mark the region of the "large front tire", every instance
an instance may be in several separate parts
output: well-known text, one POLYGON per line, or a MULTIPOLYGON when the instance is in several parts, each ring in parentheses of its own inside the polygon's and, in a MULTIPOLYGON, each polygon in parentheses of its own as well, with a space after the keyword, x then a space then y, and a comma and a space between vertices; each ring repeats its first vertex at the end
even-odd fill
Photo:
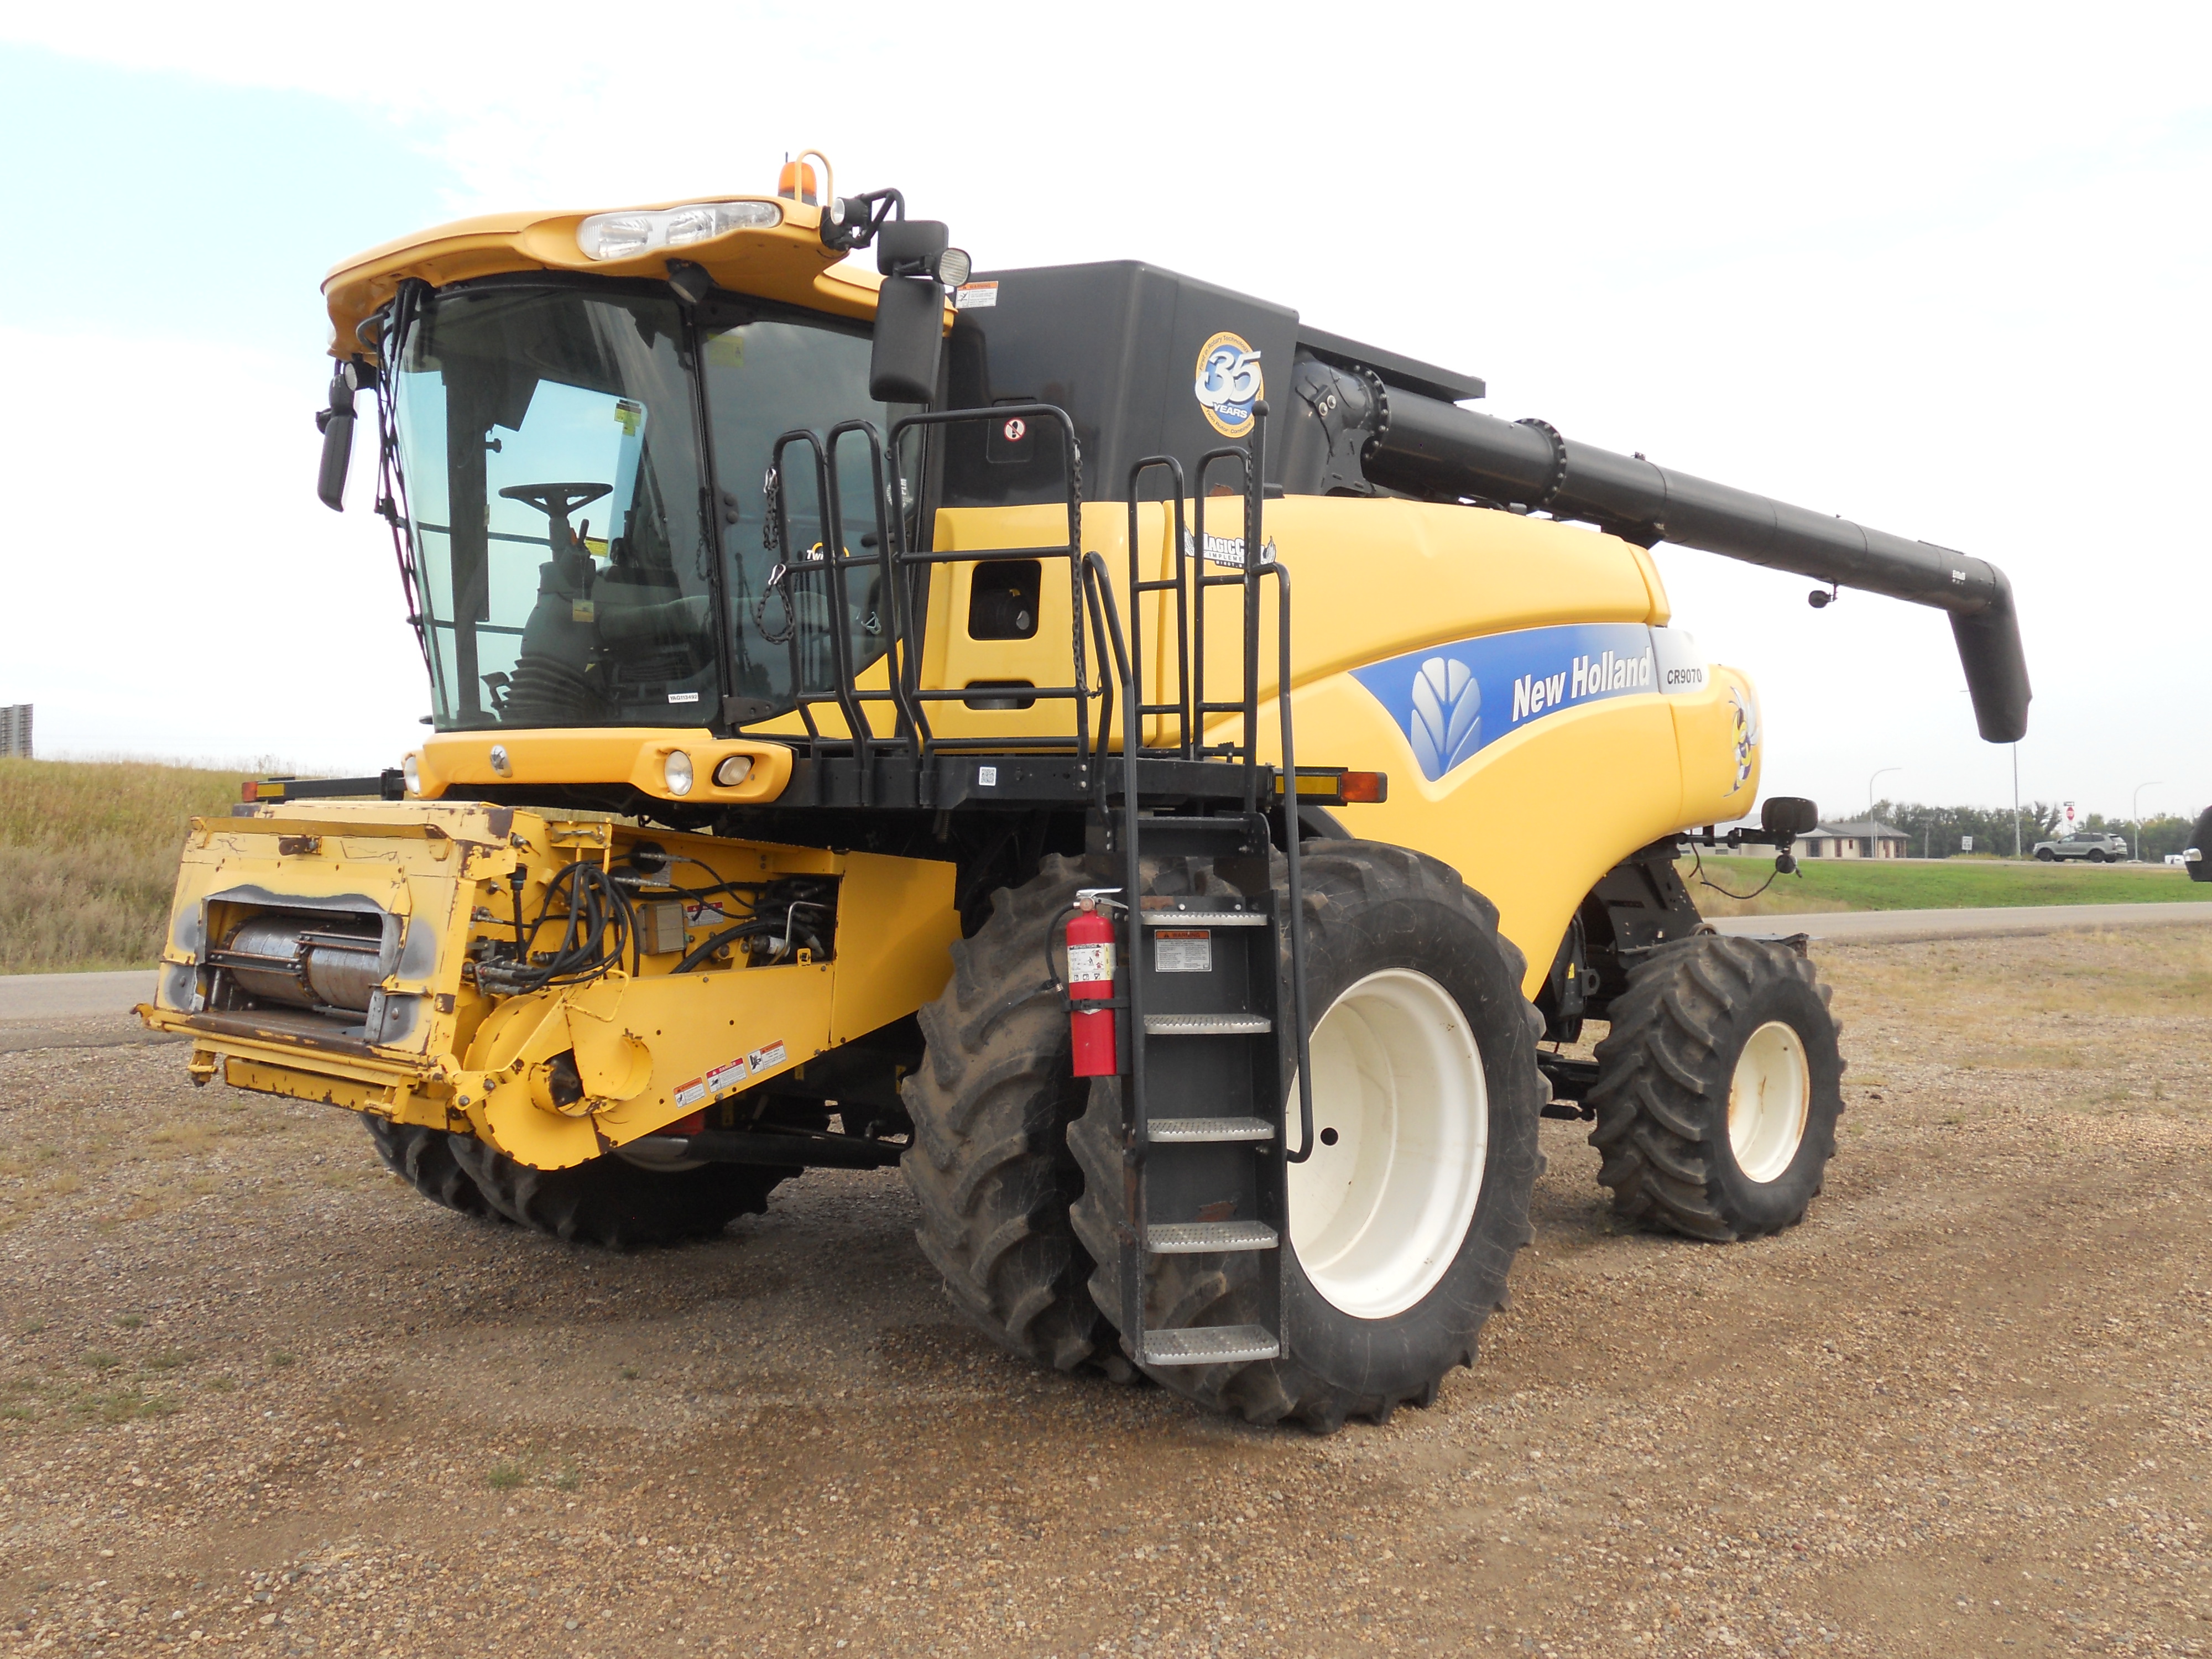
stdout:
MULTIPOLYGON (((1265 1323, 1267 1277, 1282 1268, 1281 1355, 1248 1363, 1149 1368, 1160 1384, 1208 1407, 1261 1423, 1291 1421, 1327 1432, 1353 1415, 1382 1420, 1400 1404, 1429 1405, 1450 1368, 1473 1363, 1480 1327, 1505 1301, 1509 1268, 1530 1235, 1528 1203, 1540 1163, 1536 1129, 1546 1092, 1534 1060, 1541 1020, 1522 994, 1523 957, 1498 931, 1495 909, 1440 862, 1396 847, 1350 841, 1305 843, 1304 872, 1310 1006, 1322 1011, 1311 1036, 1317 1139, 1311 1161, 1290 1170, 1290 1224, 1280 1263, 1273 1251, 1145 1256, 1146 1321, 1150 1330, 1265 1323)), ((1090 1285, 1109 1318, 1121 1311, 1117 1235, 1122 1221, 1121 1104, 1118 1079, 1094 1083, 1088 1111, 1070 1135, 1086 1176, 1077 1230, 1100 1265, 1090 1285)), ((1295 1088, 1287 1117, 1297 1133, 1295 1088)))
POLYGON ((1096 1365, 1118 1376, 1130 1375, 1084 1285, 1093 1264, 1073 1231, 1068 1213, 1081 1182, 1065 1137, 1085 1102, 1087 1085, 1073 1077, 1068 1015, 1048 975, 1047 942, 1054 920, 1068 912, 1079 888, 1112 883, 1107 866, 1052 855, 1029 883, 995 893, 992 914, 976 935, 952 945, 953 975, 939 999, 920 1011, 926 1061, 902 1091, 915 1133, 901 1165, 921 1212, 916 1237, 956 1305, 970 1322, 1006 1351, 1065 1372, 1096 1365))
POLYGON ((1598 1116, 1589 1138, 1605 1158, 1597 1179, 1613 1191, 1616 1212, 1698 1238, 1723 1242, 1768 1234, 1797 1224, 1822 1186, 1841 1108, 1839 1030, 1811 963, 1785 945, 1703 934, 1667 949, 1637 967, 1611 1007, 1611 1032, 1595 1051, 1600 1071, 1586 1098, 1598 1116))

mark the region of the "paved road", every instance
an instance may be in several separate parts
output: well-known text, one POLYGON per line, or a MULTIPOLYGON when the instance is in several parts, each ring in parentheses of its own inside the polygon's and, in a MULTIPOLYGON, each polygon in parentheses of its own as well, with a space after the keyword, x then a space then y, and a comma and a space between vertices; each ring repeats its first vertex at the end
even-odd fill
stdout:
POLYGON ((2181 924, 2212 924, 2212 902, 2179 902, 1797 914, 1715 918, 1712 925, 1723 934, 1808 933, 1826 942, 1895 941, 2040 934, 2080 929, 2181 924))
POLYGON ((0 1054, 51 1048, 103 1048, 177 1042, 182 1039, 147 1030, 130 1012, 134 1005, 152 998, 155 976, 150 969, 123 972, 0 975, 0 1054))
POLYGON ((0 977, 0 1021, 48 1020, 108 1013, 127 1013, 134 1005, 152 999, 155 975, 149 969, 118 972, 19 975, 0 977))

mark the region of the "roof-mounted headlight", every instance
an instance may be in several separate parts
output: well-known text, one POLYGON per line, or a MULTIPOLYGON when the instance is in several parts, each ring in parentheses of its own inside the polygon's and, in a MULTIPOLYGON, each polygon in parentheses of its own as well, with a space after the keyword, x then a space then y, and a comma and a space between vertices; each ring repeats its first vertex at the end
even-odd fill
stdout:
POLYGON ((672 209, 599 214, 585 218, 577 228, 579 250, 595 262, 626 258, 662 247, 678 246, 711 240, 737 230, 775 228, 782 222, 782 210, 775 202, 739 201, 688 204, 672 209))

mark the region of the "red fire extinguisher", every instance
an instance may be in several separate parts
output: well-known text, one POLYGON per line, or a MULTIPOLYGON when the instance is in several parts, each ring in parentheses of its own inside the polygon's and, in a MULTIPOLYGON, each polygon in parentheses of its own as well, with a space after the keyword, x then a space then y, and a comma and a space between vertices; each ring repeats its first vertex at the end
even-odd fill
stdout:
POLYGON ((1067 993, 1073 1003, 1070 1019, 1074 1077, 1112 1076, 1117 1073, 1115 1012, 1107 1006, 1086 1010, 1082 1005, 1085 1000, 1106 1000, 1113 996, 1115 966, 1115 928, 1106 912, 1110 901, 1102 896, 1085 893, 1077 900, 1077 911, 1066 926, 1067 993))

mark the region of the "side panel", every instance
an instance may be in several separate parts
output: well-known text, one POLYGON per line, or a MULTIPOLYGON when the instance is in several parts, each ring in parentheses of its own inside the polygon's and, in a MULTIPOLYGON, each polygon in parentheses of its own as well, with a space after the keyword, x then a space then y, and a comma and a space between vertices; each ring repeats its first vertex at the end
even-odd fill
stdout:
POLYGON ((1540 986, 1571 916, 1594 884, 1627 853, 1683 824, 1682 763, 1670 698, 1643 694, 1561 711, 1492 744, 1435 782, 1425 779, 1407 735, 1374 695, 1349 675, 1336 675, 1299 690, 1292 701, 1301 759, 1381 769, 1389 774, 1389 799, 1383 803, 1331 809, 1351 835, 1412 848, 1446 861, 1498 908, 1501 929, 1528 958, 1524 989, 1532 996, 1540 986))
MULTIPOLYGON (((1632 851, 1690 823, 1741 817, 1756 799, 1760 736, 1756 700, 1747 680, 1727 669, 1670 677, 1663 669, 1695 653, 1685 636, 1653 634, 1669 617, 1656 572, 1641 550, 1607 535, 1499 513, 1397 501, 1299 498, 1269 504, 1267 534, 1292 578, 1296 726, 1301 762, 1385 769, 1391 778, 1388 802, 1334 809, 1350 834, 1412 847, 1443 860, 1499 907, 1502 930, 1523 951, 1533 996, 1578 904, 1604 873, 1632 851)), ((1237 683, 1233 636, 1209 638, 1209 695, 1237 683)), ((1273 695, 1275 620, 1268 601, 1263 616, 1262 689, 1273 695)), ((1223 530, 1233 534, 1238 502, 1218 501, 1223 530)), ((1272 754, 1273 720, 1262 719, 1262 751, 1272 754)))
POLYGON ((951 975, 950 947, 960 936, 960 919, 954 907, 955 867, 952 864, 854 853, 847 854, 839 898, 837 955, 841 969, 833 992, 829 1041, 832 1046, 851 1041, 915 1011, 939 994, 951 975))
POLYGON ((495 1030, 489 1021, 454 1082, 458 1100, 485 1138, 526 1163, 548 1168, 570 1165, 648 1133, 714 1100, 812 1058, 827 1049, 836 963, 741 969, 632 980, 609 977, 558 998, 547 997, 544 1025, 534 1024, 530 1007, 495 1030), (521 1083, 485 1093, 485 1076, 496 1079, 520 1059, 526 1079, 542 1058, 573 1048, 590 1082, 594 1048, 630 1059, 635 1068, 623 1082, 635 1091, 599 1112, 574 1116, 547 1109, 537 1090, 521 1083))

